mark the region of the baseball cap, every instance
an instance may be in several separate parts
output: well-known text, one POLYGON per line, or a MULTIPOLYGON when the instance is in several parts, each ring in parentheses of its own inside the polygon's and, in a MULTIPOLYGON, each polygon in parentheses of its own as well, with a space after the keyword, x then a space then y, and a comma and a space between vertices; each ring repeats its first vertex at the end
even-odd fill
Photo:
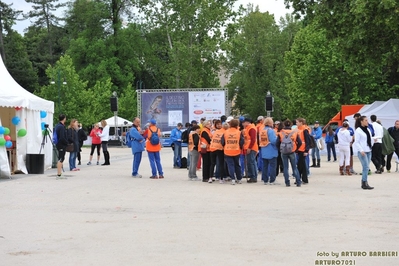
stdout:
POLYGON ((239 119, 239 121, 244 121, 245 117, 244 116, 240 116, 239 119))
POLYGON ((264 119, 264 117, 262 116, 258 116, 257 121, 260 121, 264 119))
POLYGON ((232 116, 228 116, 230 117, 227 117, 226 122, 229 122, 234 119, 232 116))
POLYGON ((275 124, 280 124, 280 121, 275 121, 275 124))
POLYGON ((150 122, 151 124, 155 125, 156 124, 156 120, 155 119, 151 119, 150 122))
POLYGON ((314 124, 319 124, 319 121, 316 120, 314 124))
POLYGON ((191 124, 195 124, 193 123, 198 124, 196 120, 192 120, 191 123, 191 124))
POLYGON ((253 122, 251 118, 245 117, 247 118, 244 118, 243 122, 247 122, 252 123, 253 122))

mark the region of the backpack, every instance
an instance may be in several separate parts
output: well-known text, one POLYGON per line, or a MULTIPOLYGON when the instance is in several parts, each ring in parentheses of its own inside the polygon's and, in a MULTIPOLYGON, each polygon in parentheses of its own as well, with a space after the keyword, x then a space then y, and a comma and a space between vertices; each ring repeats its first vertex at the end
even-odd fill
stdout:
POLYGON ((311 135, 309 135, 309 139, 310 141, 309 146, 311 149, 316 147, 316 143, 315 138, 311 135))
POLYGON ((158 134, 159 128, 157 128, 157 129, 154 133, 149 127, 150 132, 152 133, 150 139, 149 139, 151 144, 153 145, 157 145, 161 142, 160 141, 158 134))
POLYGON ((281 154, 285 154, 286 155, 291 154, 293 153, 293 149, 294 145, 291 136, 292 138, 292 136, 294 132, 291 132, 288 134, 284 132, 281 132, 285 135, 282 138, 280 146, 280 150, 281 154))
POLYGON ((127 131, 125 136, 126 140, 126 146, 130 148, 132 147, 132 140, 130 136, 130 131, 127 131))
POLYGON ((56 132, 56 127, 53 132, 53 135, 52 140, 55 145, 57 144, 59 140, 58 141, 58 136, 56 132))
POLYGON ((190 128, 188 128, 182 133, 181 140, 182 138, 182 143, 188 143, 188 140, 190 128))
POLYGON ((187 168, 187 159, 188 158, 184 157, 182 158, 181 159, 180 164, 180 168, 187 168))

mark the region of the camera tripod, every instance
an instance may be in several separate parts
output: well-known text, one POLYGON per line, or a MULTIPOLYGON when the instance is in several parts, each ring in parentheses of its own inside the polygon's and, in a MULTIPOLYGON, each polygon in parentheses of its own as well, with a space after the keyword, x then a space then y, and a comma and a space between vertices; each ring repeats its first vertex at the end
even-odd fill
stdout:
MULTIPOLYGON (((44 150, 45 143, 47 143, 47 137, 48 137, 51 143, 53 148, 53 152, 55 152, 58 159, 58 151, 52 139, 51 134, 54 133, 50 130, 46 124, 44 131, 43 129, 43 138, 41 143, 41 147, 39 153, 40 155, 43 148, 44 150)), ((52 168, 56 168, 58 166, 53 164, 52 163, 52 168)))

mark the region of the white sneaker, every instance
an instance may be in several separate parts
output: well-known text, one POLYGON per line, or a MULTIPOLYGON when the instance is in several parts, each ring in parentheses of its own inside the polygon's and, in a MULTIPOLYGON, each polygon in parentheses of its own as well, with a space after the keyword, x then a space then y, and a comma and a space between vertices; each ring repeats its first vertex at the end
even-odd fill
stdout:
POLYGON ((219 182, 220 184, 224 184, 224 180, 222 179, 220 179, 219 182))
POLYGON ((242 184, 242 180, 238 180, 237 182, 238 184, 242 184))
POLYGON ((213 182, 211 177, 208 181, 208 183, 212 183, 213 182))
POLYGON ((234 181, 233 179, 231 182, 231 185, 235 185, 236 183, 235 179, 234 181))
POLYGON ((88 162, 87 165, 91 165, 91 162, 88 162))

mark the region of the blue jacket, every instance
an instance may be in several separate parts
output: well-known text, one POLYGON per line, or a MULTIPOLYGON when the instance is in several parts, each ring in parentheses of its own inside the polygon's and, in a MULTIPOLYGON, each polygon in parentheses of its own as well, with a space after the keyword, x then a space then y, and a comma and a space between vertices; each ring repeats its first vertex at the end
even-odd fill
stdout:
POLYGON ((267 130, 268 134, 268 137, 270 144, 264 147, 261 147, 260 150, 260 154, 262 159, 270 159, 274 158, 278 156, 278 151, 276 143, 277 139, 276 133, 275 133, 274 129, 266 125, 264 129, 267 130))
POLYGON ((330 135, 327 131, 325 139, 326 144, 327 143, 333 143, 334 141, 335 132, 333 132, 333 135, 330 135))
POLYGON ((177 127, 175 128, 171 131, 171 133, 170 138, 172 142, 181 142, 182 134, 182 133, 177 127))
POLYGON ((134 125, 130 130, 129 132, 131 140, 131 146, 132 154, 144 151, 145 143, 145 139, 140 133, 134 125))
POLYGON ((312 132, 311 134, 315 139, 316 140, 320 139, 321 137, 322 139, 322 130, 320 126, 316 128, 314 128, 313 127, 312 132))

